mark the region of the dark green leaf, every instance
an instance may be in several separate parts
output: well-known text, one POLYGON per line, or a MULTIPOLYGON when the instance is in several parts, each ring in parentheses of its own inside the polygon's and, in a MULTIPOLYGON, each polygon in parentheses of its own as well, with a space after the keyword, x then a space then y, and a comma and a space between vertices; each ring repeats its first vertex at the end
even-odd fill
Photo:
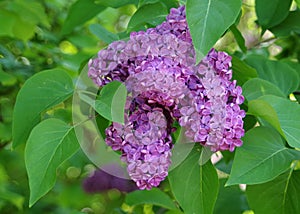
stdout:
POLYGON ((293 171, 292 169, 287 172, 279 176, 275 179, 267 183, 256 185, 248 185, 246 192, 250 207, 254 210, 255 214, 278 214, 299 213, 300 207, 300 171, 293 171))
POLYGON ((245 193, 236 185, 237 186, 224 187, 226 180, 227 179, 221 179, 220 182, 220 186, 218 198, 215 206, 214 213, 217 214, 239 214, 246 210, 250 210, 247 204, 246 197, 245 193))
POLYGON ((127 91, 125 85, 120 82, 116 81, 113 81, 103 87, 100 93, 100 97, 95 101, 95 110, 101 115, 105 118, 111 121, 122 123, 124 123, 124 111, 127 94, 127 91))
POLYGON ((174 203, 170 197, 165 193, 159 189, 155 188, 154 188, 150 190, 139 190, 132 192, 128 194, 127 195, 125 199, 125 203, 129 205, 129 206, 133 206, 143 204, 150 204, 160 206, 171 210, 176 209, 176 207, 174 203))
POLYGON ((236 56, 232 56, 232 65, 233 75, 232 79, 237 80, 238 85, 242 85, 247 81, 253 78, 257 77, 257 73, 255 69, 251 67, 237 57, 236 56))
POLYGON ((281 129, 283 130, 285 136, 287 141, 290 146, 300 148, 300 140, 299 142, 300 136, 300 106, 298 103, 290 101, 290 100, 271 95, 267 95, 260 98, 260 99, 265 101, 269 103, 269 105, 273 107, 273 108, 277 114, 281 129))
POLYGON ((245 40, 243 36, 239 30, 237 28, 235 24, 234 24, 232 25, 231 25, 230 29, 234 36, 236 41, 238 44, 238 45, 243 52, 246 53, 247 51, 247 47, 245 45, 245 40))
POLYGON ((274 130, 270 128, 264 127, 256 127, 246 133, 243 139, 244 144, 236 150, 231 173, 226 185, 243 184, 257 184, 266 182, 272 180, 280 174, 286 171, 290 166, 292 161, 300 158, 300 152, 295 150, 286 148, 282 139, 280 135, 274 130))
POLYGON ((71 7, 68 13, 68 15, 66 19, 62 28, 61 33, 62 35, 69 34, 76 27, 81 25, 95 16, 106 8, 105 6, 102 6, 95 3, 94 0, 77 0, 71 7))
POLYGON ((165 18, 168 13, 168 11, 166 7, 163 3, 159 2, 156 2, 158 3, 144 5, 137 10, 131 18, 128 24, 128 31, 133 31, 140 28, 146 26, 144 25, 149 24, 155 26, 161 23, 165 20, 165 18))
POLYGON ((255 8, 258 19, 259 24, 265 29, 270 28, 279 24, 280 23, 288 16, 290 7, 292 2, 292 0, 283 0, 285 1, 279 0, 273 0, 271 4, 269 0, 256 0, 255 3, 255 8))
POLYGON ((245 61, 251 66, 255 68, 257 70, 258 76, 258 77, 268 81, 272 83, 278 87, 285 95, 288 95, 293 92, 298 88, 299 82, 299 77, 297 73, 285 63, 279 61, 275 61, 269 60, 264 57, 257 55, 251 55, 253 56, 248 56, 245 61))
POLYGON ((89 26, 90 31, 100 39, 106 43, 109 44, 117 40, 119 40, 119 36, 115 34, 110 32, 100 25, 98 24, 93 24, 89 26))
POLYGON ((40 121, 41 113, 50 108, 62 102, 71 96, 73 92, 73 85, 72 80, 67 73, 62 70, 56 69, 41 72, 33 76, 27 80, 19 92, 17 97, 16 102, 14 109, 13 122, 13 148, 21 144, 26 142, 27 139, 32 128, 40 121))
POLYGON ((299 34, 300 34, 300 21, 299 23, 300 17, 300 11, 298 10, 299 11, 294 11, 290 12, 288 16, 283 22, 276 26, 271 29, 270 30, 278 37, 283 37, 291 35, 292 32, 299 34))
POLYGON ((30 190, 30 195, 29 206, 31 206, 40 198, 44 195, 54 186, 56 179, 56 171, 58 167, 78 150, 79 145, 73 128, 62 121, 57 119, 49 119, 43 121, 34 128, 29 136, 25 151, 25 162, 28 175, 30 190))
POLYGON ((191 34, 191 35, 196 52, 197 63, 199 63, 201 60, 209 51, 217 41, 223 34, 235 21, 239 14, 241 7, 241 0, 229 0, 225 1, 221 0, 187 0, 186 7, 186 11, 187 21, 191 34))
POLYGON ((267 95, 273 95, 277 96, 282 97, 284 98, 285 96, 277 86, 268 81, 258 78, 253 78, 246 82, 243 86, 243 94, 248 101, 250 101, 259 98, 260 96, 267 95))
POLYGON ((214 167, 210 161, 200 167, 199 163, 198 163, 200 155, 200 150, 199 146, 196 146, 189 155, 180 165, 170 172, 168 176, 172 191, 176 199, 185 212, 183 213, 207 214, 213 212, 214 204, 215 204, 218 192, 218 177, 216 171, 214 167))

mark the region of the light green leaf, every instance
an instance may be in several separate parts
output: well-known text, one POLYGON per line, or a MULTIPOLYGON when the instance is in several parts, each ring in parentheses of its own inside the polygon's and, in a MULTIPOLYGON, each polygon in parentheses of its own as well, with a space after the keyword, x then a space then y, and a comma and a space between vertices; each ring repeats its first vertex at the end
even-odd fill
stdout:
POLYGON ((160 206, 168 209, 173 210, 177 209, 174 203, 170 197, 165 193, 159 189, 158 188, 154 188, 150 190, 138 190, 130 193, 126 195, 125 202, 127 205, 132 206, 143 204, 150 204, 160 206))
POLYGON ((106 8, 107 7, 96 4, 94 0, 77 0, 71 7, 69 10, 68 15, 65 21, 60 34, 65 35, 71 33, 74 28, 81 25, 95 16, 106 8))
POLYGON ((273 95, 277 96, 282 97, 284 98, 285 96, 277 86, 268 81, 258 78, 253 78, 248 81, 242 86, 243 90, 243 94, 248 101, 250 101, 259 98, 260 96, 267 95, 273 95))
POLYGON ((284 137, 286 137, 285 136, 280 126, 280 123, 276 112, 272 106, 267 102, 263 100, 251 100, 248 104, 248 114, 253 115, 262 119, 268 122, 284 137))
POLYGON ((62 70, 58 69, 51 70, 47 70, 36 74, 26 81, 19 92, 17 97, 16 102, 14 109, 13 120, 13 148, 23 143, 25 143, 33 127, 40 121, 41 113, 54 106, 64 101, 72 95, 73 91, 73 85, 72 80, 67 73, 62 70))
POLYGON ((100 25, 98 24, 93 24, 89 26, 90 31, 100 39, 106 43, 109 44, 115 41, 120 39, 118 35, 115 34, 110 32, 100 25))
POLYGON ((127 91, 125 85, 122 83, 117 81, 113 81, 103 87, 100 93, 100 97, 95 101, 95 110, 101 115, 105 118, 111 121, 118 122, 123 124, 124 122, 124 111, 126 100, 127 95, 127 91))
POLYGON ((238 85, 242 85, 247 81, 258 76, 256 70, 248 65, 237 57, 236 56, 232 56, 232 65, 233 75, 232 79, 237 80, 238 85))
POLYGON ((171 188, 175 198, 183 209, 185 214, 186 213, 204 214, 213 213, 214 205, 216 201, 218 192, 218 177, 216 171, 214 167, 210 161, 205 164, 200 166, 198 162, 200 155, 200 146, 195 146, 195 147, 186 159, 178 166, 170 172, 168 176, 171 188))
POLYGON ((251 208, 254 210, 255 214, 280 214, 299 213, 300 207, 300 171, 293 171, 292 169, 287 172, 279 176, 275 179, 267 183, 256 185, 248 185, 246 191, 247 197, 251 208))
POLYGON ((256 127, 246 133, 243 139, 244 144, 236 150, 235 156, 230 176, 226 184, 227 186, 237 184, 257 184, 266 182, 272 180, 280 174, 286 171, 291 165, 292 161, 300 158, 300 152, 292 149, 286 148, 282 139, 280 135, 274 130, 270 128, 264 127, 256 127))
POLYGON ((296 71, 290 67, 290 66, 283 62, 270 60, 262 56, 256 55, 250 55, 252 56, 248 56, 245 60, 248 64, 256 69, 258 74, 258 77, 268 81, 272 83, 278 87, 285 95, 288 95, 296 90, 297 90, 299 83, 299 77, 296 71))
POLYGON ((131 32, 132 31, 137 30, 145 26, 145 24, 149 24, 155 26, 161 23, 165 20, 165 18, 168 13, 167 7, 163 3, 159 2, 152 4, 146 4, 140 7, 133 15, 130 20, 128 24, 127 31, 131 32))
POLYGON ((292 2, 292 0, 283 0, 285 1, 279 0, 273 0, 271 4, 269 0, 257 0, 255 1, 255 5, 256 15, 257 15, 259 24, 265 29, 270 28, 279 24, 280 23, 288 16, 290 7, 292 2))
POLYGON ((58 167, 78 150, 79 146, 73 127, 60 120, 52 118, 43 121, 36 126, 32 131, 29 137, 25 150, 25 163, 28 175, 30 191, 30 196, 29 205, 30 207, 40 198, 44 195, 54 186, 56 179, 56 171, 58 167))
POLYGON ((271 95, 268 95, 258 98, 269 103, 269 105, 273 107, 273 108, 277 114, 278 118, 281 128, 283 131, 287 141, 290 146, 293 147, 300 148, 300 106, 298 103, 290 101, 290 100, 271 95))
POLYGON ((238 16, 241 9, 242 0, 225 0, 227 1, 219 0, 187 0, 186 7, 186 11, 187 21, 190 31, 193 42, 196 51, 197 65, 201 60, 209 51, 226 30, 233 24, 238 16))

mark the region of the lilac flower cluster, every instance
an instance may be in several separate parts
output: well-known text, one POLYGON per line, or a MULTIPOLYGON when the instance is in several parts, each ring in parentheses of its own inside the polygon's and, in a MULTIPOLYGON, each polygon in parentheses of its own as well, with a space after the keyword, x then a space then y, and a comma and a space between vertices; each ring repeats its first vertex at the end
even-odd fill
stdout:
POLYGON ((237 147, 242 145, 240 138, 244 135, 243 120, 245 113, 239 106, 244 100, 241 87, 236 86, 236 81, 231 81, 232 76, 231 65, 231 57, 223 52, 218 52, 213 49, 208 54, 199 64, 195 66, 195 53, 189 31, 187 26, 184 6, 177 9, 172 9, 165 22, 155 28, 149 29, 145 32, 137 32, 131 33, 129 41, 117 41, 109 45, 107 49, 99 51, 97 58, 90 60, 89 65, 89 76, 99 87, 115 80, 124 82, 129 93, 127 100, 124 126, 115 122, 106 129, 106 143, 114 150, 122 152, 122 160, 128 164, 127 171, 140 189, 149 189, 158 185, 167 176, 170 163, 172 144, 171 134, 176 129, 172 128, 174 121, 178 121, 179 125, 185 128, 185 133, 189 140, 210 147, 211 151, 228 150, 232 151, 237 147))

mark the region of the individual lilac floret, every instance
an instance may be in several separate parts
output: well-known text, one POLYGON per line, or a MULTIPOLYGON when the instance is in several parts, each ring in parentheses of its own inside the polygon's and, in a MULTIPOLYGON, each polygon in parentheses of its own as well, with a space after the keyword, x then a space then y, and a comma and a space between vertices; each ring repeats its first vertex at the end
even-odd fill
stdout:
POLYGON ((242 145, 241 137, 244 135, 243 120, 245 113, 239 106, 244 100, 241 87, 236 85, 236 81, 232 81, 231 57, 223 52, 218 52, 212 49, 207 56, 196 66, 195 53, 190 34, 186 21, 185 9, 183 6, 176 9, 172 9, 165 22, 154 28, 149 29, 145 32, 132 32, 128 41, 116 41, 109 45, 107 49, 100 51, 95 59, 90 59, 88 76, 100 87, 112 81, 119 81, 124 82, 128 92, 124 125, 114 123, 106 129, 106 142, 113 150, 121 151, 122 155, 121 159, 128 164, 127 170, 131 179, 135 181, 139 189, 149 189, 158 185, 167 176, 170 163, 172 144, 171 134, 175 131, 173 127, 174 121, 178 121, 179 125, 185 128, 185 134, 190 141, 197 142, 209 147, 212 151, 227 150, 233 151, 237 147, 242 145))

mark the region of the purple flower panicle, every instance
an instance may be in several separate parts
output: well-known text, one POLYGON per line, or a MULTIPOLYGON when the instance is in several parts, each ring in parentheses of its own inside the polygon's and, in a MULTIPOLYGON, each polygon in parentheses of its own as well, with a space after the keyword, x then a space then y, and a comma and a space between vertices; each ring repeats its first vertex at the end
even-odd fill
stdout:
POLYGON ((89 62, 89 77, 99 86, 103 86, 112 81, 119 81, 124 82, 129 94, 127 100, 124 126, 114 122, 106 130, 106 143, 114 150, 122 152, 121 159, 127 163, 127 170, 131 179, 135 181, 139 189, 149 189, 160 184, 168 174, 168 169, 171 163, 170 159, 172 146, 171 134, 176 130, 173 126, 174 121, 178 121, 179 125, 186 128, 185 134, 189 140, 210 147, 211 151, 227 150, 231 151, 242 145, 241 137, 244 135, 243 120, 245 113, 239 106, 244 100, 241 87, 236 85, 236 80, 232 81, 231 58, 228 54, 212 49, 208 54, 199 64, 195 65, 195 53, 190 34, 186 21, 185 10, 183 6, 176 9, 171 9, 166 21, 154 28, 150 28, 145 32, 132 32, 128 41, 116 41, 109 45, 107 49, 99 51, 98 56, 89 62))

